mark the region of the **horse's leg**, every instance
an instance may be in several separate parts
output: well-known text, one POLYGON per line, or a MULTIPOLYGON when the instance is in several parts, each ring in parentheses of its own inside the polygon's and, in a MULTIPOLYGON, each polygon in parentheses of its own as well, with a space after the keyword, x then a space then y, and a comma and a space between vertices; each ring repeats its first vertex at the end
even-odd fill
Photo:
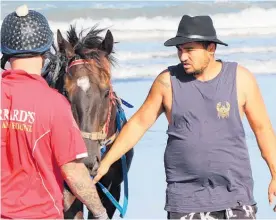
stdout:
MULTIPOLYGON (((110 200, 106 197, 105 196, 104 203, 103 201, 105 208, 106 206, 107 213, 110 219, 112 218, 116 210, 116 208, 110 200)), ((118 186, 112 185, 111 190, 110 188, 110 192, 113 196, 118 202, 120 201, 121 185, 116 185, 118 186)))
MULTIPOLYGON (((107 212, 108 215, 111 220, 116 210, 116 208, 113 204, 108 198, 108 197, 105 196, 102 201, 105 208, 106 208, 107 212)), ((110 192, 117 201, 119 202, 120 199, 121 187, 120 185, 113 185, 112 183, 112 185, 109 191, 110 191, 110 192)))
POLYGON ((132 161, 134 154, 134 149, 133 148, 127 152, 126 155, 127 170, 127 173, 129 171, 132 161))
POLYGON ((83 219, 83 205, 81 201, 76 198, 76 196, 71 193, 70 189, 65 186, 63 193, 64 199, 64 218, 67 219, 83 219))

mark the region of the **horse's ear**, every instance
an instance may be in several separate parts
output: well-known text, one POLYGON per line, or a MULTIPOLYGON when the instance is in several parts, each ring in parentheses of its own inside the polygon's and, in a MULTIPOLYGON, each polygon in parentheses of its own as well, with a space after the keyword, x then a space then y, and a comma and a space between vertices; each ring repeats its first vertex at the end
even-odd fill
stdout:
POLYGON ((72 47, 69 42, 64 39, 59 29, 57 31, 57 41, 59 49, 60 52, 65 54, 68 58, 70 58, 74 56, 74 51, 72 47))
POLYGON ((103 41, 101 45, 101 49, 105 51, 105 53, 106 51, 108 55, 112 52, 113 48, 114 41, 113 36, 110 30, 108 30, 103 41))

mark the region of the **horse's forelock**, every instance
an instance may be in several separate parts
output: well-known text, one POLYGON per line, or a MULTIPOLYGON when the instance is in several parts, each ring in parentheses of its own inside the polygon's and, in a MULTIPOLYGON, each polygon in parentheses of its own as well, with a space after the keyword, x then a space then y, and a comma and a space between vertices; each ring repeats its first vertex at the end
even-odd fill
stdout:
POLYGON ((69 42, 72 46, 73 48, 77 45, 79 41, 79 37, 77 36, 76 27, 72 25, 71 24, 68 32, 67 30, 67 38, 69 42))
MULTIPOLYGON (((70 30, 68 32, 68 40, 73 47, 75 51, 75 53, 82 57, 83 59, 88 58, 93 59, 98 58, 103 54, 101 53, 106 51, 101 50, 101 45, 103 41, 104 40, 102 36, 99 36, 107 29, 102 29, 98 28, 98 25, 94 25, 88 32, 85 36, 85 28, 80 31, 79 37, 77 37, 76 27, 75 26, 71 26, 70 30), (86 52, 90 50, 90 53, 86 52)), ((117 62, 114 56, 113 57, 114 52, 113 50, 109 55, 105 54, 106 57, 109 62, 113 65, 117 62)))

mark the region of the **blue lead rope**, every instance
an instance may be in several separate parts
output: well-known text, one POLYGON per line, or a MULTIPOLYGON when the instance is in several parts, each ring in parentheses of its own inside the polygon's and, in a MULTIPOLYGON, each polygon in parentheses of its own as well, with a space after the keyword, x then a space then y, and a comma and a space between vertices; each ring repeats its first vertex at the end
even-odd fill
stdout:
MULTIPOLYGON (((121 158, 122 166, 123 177, 124 185, 124 198, 123 207, 121 206, 108 190, 104 185, 99 182, 97 183, 105 194, 113 204, 118 210, 120 213, 120 217, 123 218, 124 218, 125 215, 127 210, 128 202, 128 185, 127 168, 127 164, 126 157, 124 154, 121 158)), ((126 118, 125 114, 121 106, 119 104, 118 107, 116 115, 116 125, 119 132, 121 131, 122 127, 126 122, 127 121, 126 118)), ((134 107, 132 105, 125 101, 126 100, 121 99, 122 103, 123 104, 128 107, 130 108, 134 107)), ((105 153, 106 149, 105 145, 101 150, 102 155, 105 153)))
POLYGON ((99 185, 103 192, 109 199, 118 210, 120 213, 120 217, 123 218, 124 218, 125 215, 127 210, 128 202, 128 185, 127 170, 126 161, 126 157, 124 154, 121 159, 122 161, 123 176, 124 184, 124 198, 123 207, 121 206, 108 190, 104 185, 99 182, 97 184, 99 185))
POLYGON ((123 103, 126 107, 130 108, 133 108, 134 106, 129 103, 121 98, 121 99, 122 105, 123 103))

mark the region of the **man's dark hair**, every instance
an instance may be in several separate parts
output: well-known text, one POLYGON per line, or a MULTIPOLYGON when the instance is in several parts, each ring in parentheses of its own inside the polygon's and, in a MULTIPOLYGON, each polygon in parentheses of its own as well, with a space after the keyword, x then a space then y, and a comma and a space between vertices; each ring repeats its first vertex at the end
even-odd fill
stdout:
MULTIPOLYGON (((207 49, 210 44, 215 44, 215 50, 217 47, 217 43, 209 41, 196 41, 194 42, 198 43, 202 45, 204 49, 207 49)), ((179 45, 176 45, 176 48, 179 49, 179 45)))
POLYGON ((198 41, 197 43, 201 44, 205 50, 206 49, 207 49, 209 45, 213 43, 214 45, 215 43, 215 50, 217 46, 218 45, 214 42, 206 41, 198 41))

